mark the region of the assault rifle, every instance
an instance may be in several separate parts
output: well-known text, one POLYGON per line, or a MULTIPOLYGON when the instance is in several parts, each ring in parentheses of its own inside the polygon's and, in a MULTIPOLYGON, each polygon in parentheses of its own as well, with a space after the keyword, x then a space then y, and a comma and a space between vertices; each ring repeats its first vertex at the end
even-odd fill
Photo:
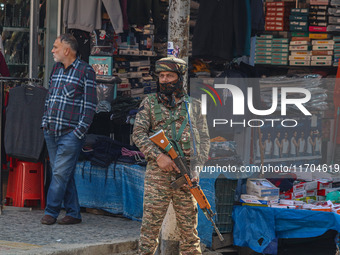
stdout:
POLYGON ((201 189, 197 182, 192 182, 191 179, 192 179, 190 171, 187 166, 185 158, 178 155, 166 137, 163 130, 161 130, 148 138, 161 148, 167 151, 172 159, 173 159, 177 167, 180 169, 181 177, 179 178, 171 184, 174 189, 180 188, 184 184, 188 184, 190 191, 196 200, 203 212, 206 217, 212 224, 220 240, 223 241, 224 239, 213 220, 213 216, 216 215, 211 209, 211 207, 204 193, 201 189))

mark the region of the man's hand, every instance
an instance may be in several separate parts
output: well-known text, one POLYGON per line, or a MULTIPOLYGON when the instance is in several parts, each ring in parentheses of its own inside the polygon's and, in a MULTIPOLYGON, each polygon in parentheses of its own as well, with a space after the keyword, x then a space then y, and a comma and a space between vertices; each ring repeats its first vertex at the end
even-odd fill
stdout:
POLYGON ((180 171, 172 159, 168 156, 162 153, 158 156, 156 161, 158 165, 162 170, 169 171, 175 171, 179 173, 180 173, 180 171))

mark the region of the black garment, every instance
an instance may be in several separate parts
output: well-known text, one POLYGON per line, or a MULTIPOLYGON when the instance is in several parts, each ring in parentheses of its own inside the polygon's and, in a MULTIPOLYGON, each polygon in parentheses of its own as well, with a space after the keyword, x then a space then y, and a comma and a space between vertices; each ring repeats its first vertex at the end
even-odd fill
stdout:
POLYGON ((251 0, 251 36, 255 36, 255 35, 264 31, 265 20, 264 17, 263 0, 251 0))
POLYGON ((160 20, 160 11, 159 0, 129 0, 127 4, 127 12, 129 23, 129 24, 134 25, 132 24, 139 25, 145 25, 150 23, 150 19, 152 16, 153 20, 153 21, 156 26, 159 24, 160 20))
POLYGON ((20 86, 9 90, 9 100, 6 112, 5 137, 4 141, 6 153, 13 158, 29 161, 38 161, 42 151, 43 150, 44 140, 43 132, 41 128, 41 121, 44 111, 44 106, 47 90, 44 88, 29 86, 20 86))
POLYGON ((84 61, 88 63, 91 49, 90 44, 90 33, 88 32, 76 29, 71 29, 69 32, 75 37, 78 43, 78 54, 80 58, 84 61))
POLYGON ((193 41, 193 56, 203 56, 216 57, 228 60, 230 60, 235 57, 244 55, 247 29, 247 25, 246 4, 245 0, 201 0, 200 3, 199 13, 197 23, 195 27, 193 41))

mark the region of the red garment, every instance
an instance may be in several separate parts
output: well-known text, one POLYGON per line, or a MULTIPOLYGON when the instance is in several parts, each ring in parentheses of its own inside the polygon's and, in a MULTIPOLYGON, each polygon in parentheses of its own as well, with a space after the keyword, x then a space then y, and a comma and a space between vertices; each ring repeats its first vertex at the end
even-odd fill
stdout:
POLYGON ((0 51, 0 72, 1 76, 5 77, 9 77, 10 75, 10 73, 7 65, 5 61, 5 59, 2 53, 0 51))

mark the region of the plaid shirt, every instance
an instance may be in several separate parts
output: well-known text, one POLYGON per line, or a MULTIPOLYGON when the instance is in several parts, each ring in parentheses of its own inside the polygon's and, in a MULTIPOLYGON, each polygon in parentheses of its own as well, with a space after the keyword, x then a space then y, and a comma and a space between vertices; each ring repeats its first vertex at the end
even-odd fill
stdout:
POLYGON ((65 70, 63 63, 56 63, 53 68, 49 81, 49 92, 47 95, 44 114, 42 120, 42 127, 46 129, 49 134, 56 136, 61 136, 72 131, 79 139, 83 138, 91 124, 95 112, 97 101, 95 74, 94 70, 85 62, 78 58, 65 70))

